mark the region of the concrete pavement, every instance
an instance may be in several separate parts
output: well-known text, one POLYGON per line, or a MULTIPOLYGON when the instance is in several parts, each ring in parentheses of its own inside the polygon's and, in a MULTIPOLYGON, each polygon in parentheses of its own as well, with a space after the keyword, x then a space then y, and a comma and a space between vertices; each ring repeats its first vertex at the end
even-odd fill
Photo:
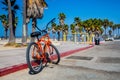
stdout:
POLYGON ((93 48, 89 48, 89 49, 77 52, 73 54, 62 57, 60 62, 59 65, 48 64, 48 66, 42 70, 43 71, 37 74, 33 75, 28 74, 29 69, 26 69, 4 76, 0 78, 2 80, 17 80, 15 79, 24 80, 49 80, 47 79, 54 80, 62 80, 60 79, 67 80, 119 80, 120 78, 120 52, 120 44, 119 40, 118 42, 114 41, 116 42, 105 42, 105 43, 98 46, 94 46, 93 48))
POLYGON ((63 63, 60 63, 68 66, 73 65, 77 67, 81 67, 88 68, 92 69, 105 71, 110 72, 119 72, 120 74, 120 41, 116 41, 114 42, 107 42, 102 45, 97 46, 93 46, 95 47, 90 49, 80 52, 82 53, 78 52, 76 53, 68 56, 61 60, 63 60, 64 61, 60 61, 63 63))
MULTIPOLYGON (((22 48, 8 48, 1 46, 0 51, 0 74, 1 76, 4 75, 17 71, 23 69, 27 68, 26 59, 26 47, 22 48)), ((56 45, 56 46, 60 52, 62 57, 65 56, 69 55, 74 53, 94 46, 87 44, 77 44, 73 42, 62 42, 62 41, 60 42, 54 41, 53 44, 56 45)))

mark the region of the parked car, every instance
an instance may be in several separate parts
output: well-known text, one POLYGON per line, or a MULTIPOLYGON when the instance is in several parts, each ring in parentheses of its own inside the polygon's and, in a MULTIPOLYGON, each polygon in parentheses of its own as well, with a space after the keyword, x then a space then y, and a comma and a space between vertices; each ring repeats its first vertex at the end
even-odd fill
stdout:
POLYGON ((114 41, 114 38, 111 36, 110 36, 106 38, 105 41, 114 41))

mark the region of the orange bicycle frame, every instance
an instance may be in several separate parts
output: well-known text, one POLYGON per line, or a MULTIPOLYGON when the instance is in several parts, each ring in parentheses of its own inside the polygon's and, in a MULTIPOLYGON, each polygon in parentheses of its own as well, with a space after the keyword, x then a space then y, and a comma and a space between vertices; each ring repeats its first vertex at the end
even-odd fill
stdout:
MULTIPOLYGON (((36 57, 38 60, 43 59, 47 58, 46 57, 45 53, 48 48, 50 53, 51 51, 50 46, 49 46, 51 43, 50 38, 48 34, 46 34, 40 38, 36 43, 38 46, 38 52, 36 53, 36 57), (43 42, 46 47, 44 48, 46 49, 43 49, 42 44, 43 42), (41 55, 38 53, 41 52, 41 55)), ((32 53, 32 56, 34 56, 34 53, 32 53)), ((53 49, 52 48, 52 50, 53 50, 53 49)))

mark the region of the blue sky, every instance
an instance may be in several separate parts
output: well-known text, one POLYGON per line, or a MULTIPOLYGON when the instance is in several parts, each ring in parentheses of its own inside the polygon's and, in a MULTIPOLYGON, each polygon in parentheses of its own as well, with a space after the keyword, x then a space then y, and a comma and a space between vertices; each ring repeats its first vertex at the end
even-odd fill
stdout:
MULTIPOLYGON (((109 19, 109 20, 114 22, 115 24, 120 23, 120 0, 45 0, 47 3, 48 4, 48 8, 44 10, 44 15, 43 19, 39 20, 38 19, 38 23, 39 27, 43 28, 46 23, 51 19, 55 17, 58 18, 58 14, 61 12, 65 13, 66 17, 65 23, 69 25, 74 22, 74 17, 80 17, 81 20, 86 20, 90 18, 98 18, 105 19, 105 18, 109 19)), ((16 11, 18 12, 17 14, 19 17, 19 22, 16 30, 16 34, 17 36, 21 36, 22 34, 22 14, 21 16, 22 11, 20 11, 16 11)), ((1 23, 0 21, 0 36, 3 36, 4 34, 3 35, 4 31, 1 23)), ((20 6, 20 9, 22 10, 22 6, 23 6, 22 0, 17 0, 17 4, 21 5, 20 6)), ((0 15, 3 14, 7 14, 7 12, 3 11, 1 8, 3 5, 2 6, 0 2, 0 15)), ((30 34, 31 30, 31 24, 28 24, 28 28, 29 32, 28 34, 30 34)), ((57 22, 58 24, 58 19, 57 22)))

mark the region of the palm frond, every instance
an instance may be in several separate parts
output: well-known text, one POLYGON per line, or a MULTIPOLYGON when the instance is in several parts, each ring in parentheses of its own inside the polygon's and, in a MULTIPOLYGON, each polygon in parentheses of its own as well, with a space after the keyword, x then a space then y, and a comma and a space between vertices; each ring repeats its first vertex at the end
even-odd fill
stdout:
POLYGON ((44 1, 46 0, 43 0, 42 4, 44 7, 48 7, 48 4, 44 1))
POLYGON ((7 3, 8 3, 8 0, 3 0, 7 3))
POLYGON ((16 4, 14 7, 15 10, 19 10, 20 9, 18 5, 16 4))
POLYGON ((5 2, 2 1, 1 3, 6 6, 9 5, 4 1, 5 2))
POLYGON ((16 14, 16 11, 14 10, 12 10, 12 14, 16 14))
POLYGON ((2 14, 4 15, 0 15, 0 19, 4 28, 7 28, 8 23, 8 19, 6 15, 2 14))
POLYGON ((6 11, 9 9, 7 8, 1 8, 6 11))
POLYGON ((11 0, 11 6, 15 6, 14 5, 16 1, 17 0, 11 0))

